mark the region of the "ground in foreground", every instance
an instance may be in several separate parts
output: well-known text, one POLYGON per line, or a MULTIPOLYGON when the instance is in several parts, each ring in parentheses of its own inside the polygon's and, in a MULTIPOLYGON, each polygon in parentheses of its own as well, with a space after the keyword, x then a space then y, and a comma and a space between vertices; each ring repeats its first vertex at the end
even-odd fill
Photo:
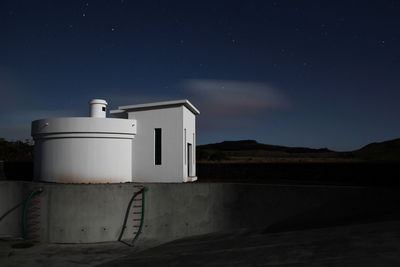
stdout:
POLYGON ((241 231, 234 233, 219 233, 193 237, 178 240, 155 247, 140 251, 126 246, 120 243, 112 243, 84 245, 36 244, 26 248, 18 248, 18 244, 25 244, 21 241, 4 240, 0 241, 0 266, 96 266, 100 265, 105 266, 400 266, 400 221, 383 222, 352 225, 296 231, 272 233, 264 231, 241 231))

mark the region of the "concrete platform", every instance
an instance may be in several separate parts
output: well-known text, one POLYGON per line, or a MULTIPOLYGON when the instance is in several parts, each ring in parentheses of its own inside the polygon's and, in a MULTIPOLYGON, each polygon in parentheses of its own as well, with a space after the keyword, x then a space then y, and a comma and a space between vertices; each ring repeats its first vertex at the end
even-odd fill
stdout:
POLYGON ((237 231, 229 233, 216 233, 186 238, 178 240, 155 247, 143 250, 126 246, 121 243, 83 244, 44 244, 36 243, 27 248, 17 248, 28 242, 20 240, 0 240, 0 266, 133 266, 299 266, 400 266, 400 221, 385 221, 387 222, 366 223, 295 231, 272 233, 265 231, 237 231))
MULTIPOLYGON (((304 186, 208 183, 191 183, 189 184, 144 184, 147 189, 144 218, 142 233, 136 244, 141 247, 144 243, 160 244, 181 238, 210 233, 230 232, 242 229, 269 231, 283 231, 369 220, 395 219, 400 218, 397 204, 400 200, 397 188, 346 187, 342 186, 304 186)), ((35 230, 36 240, 45 243, 92 243, 117 241, 121 232, 129 201, 138 188, 135 183, 115 184, 62 184, 0 181, 0 237, 21 237, 23 205, 31 190, 41 187, 44 191, 34 198, 36 204, 29 213, 30 223, 38 223, 29 229, 35 230)), ((134 210, 130 210, 123 239, 132 240, 137 224, 134 210)))

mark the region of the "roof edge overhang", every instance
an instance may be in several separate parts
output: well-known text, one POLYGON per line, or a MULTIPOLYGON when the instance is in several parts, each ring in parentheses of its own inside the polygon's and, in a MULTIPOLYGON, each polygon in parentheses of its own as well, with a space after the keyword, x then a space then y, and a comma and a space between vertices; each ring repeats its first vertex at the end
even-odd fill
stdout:
POLYGON ((110 114, 117 115, 126 112, 130 111, 134 111, 149 110, 166 108, 173 107, 184 106, 190 110, 194 115, 199 115, 200 111, 192 104, 187 100, 185 99, 183 100, 165 101, 161 102, 149 103, 133 105, 119 106, 117 110, 112 110, 111 109, 110 114))

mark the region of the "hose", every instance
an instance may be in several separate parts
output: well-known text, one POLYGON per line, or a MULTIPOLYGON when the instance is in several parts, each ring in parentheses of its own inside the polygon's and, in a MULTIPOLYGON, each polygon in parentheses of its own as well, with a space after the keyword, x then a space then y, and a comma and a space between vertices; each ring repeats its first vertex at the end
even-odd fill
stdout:
POLYGON ((132 244, 134 243, 137 238, 138 238, 142 231, 142 228, 144 220, 144 213, 145 209, 144 211, 145 203, 145 194, 146 188, 143 188, 142 195, 142 205, 141 209, 142 207, 141 219, 140 223, 139 228, 132 242, 132 244))
POLYGON ((26 220, 28 208, 31 200, 35 194, 40 193, 44 190, 41 188, 36 189, 32 190, 25 202, 22 219, 22 236, 25 236, 26 232, 27 224, 27 220, 26 220))
POLYGON ((144 220, 144 216, 145 206, 144 208, 145 202, 145 191, 148 189, 144 187, 141 189, 133 195, 129 202, 125 215, 123 224, 121 232, 119 236, 118 241, 123 243, 129 246, 133 246, 133 244, 140 234, 141 233, 144 220), (135 198, 142 193, 142 205, 141 218, 139 228, 135 236, 131 242, 129 243, 122 240, 122 237, 125 231, 127 222, 129 216, 129 212, 131 208, 131 206, 135 198))

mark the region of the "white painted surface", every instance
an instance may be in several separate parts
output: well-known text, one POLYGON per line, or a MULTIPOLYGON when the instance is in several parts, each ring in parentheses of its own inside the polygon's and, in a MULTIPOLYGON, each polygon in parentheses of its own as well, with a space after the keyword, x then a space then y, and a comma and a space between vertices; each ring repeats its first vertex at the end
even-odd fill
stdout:
POLYGON ((106 116, 106 109, 107 103, 105 100, 99 99, 93 99, 89 102, 90 108, 90 117, 105 118, 106 116))
POLYGON ((136 122, 132 120, 121 119, 111 118, 101 118, 79 117, 68 117, 64 118, 53 118, 37 120, 32 122, 32 135, 41 135, 79 133, 93 133, 116 134, 123 134, 134 135, 136 132, 136 122))
POLYGON ((187 182, 196 180, 196 167, 195 116, 200 112, 187 100, 180 100, 154 103, 119 107, 119 110, 111 111, 118 119, 105 119, 105 109, 107 102, 100 99, 93 99, 90 103, 90 117, 63 118, 43 119, 32 122, 32 135, 35 141, 35 164, 34 168, 35 178, 40 181, 74 183, 101 183, 138 182, 187 182), (155 152, 154 131, 157 127, 162 129, 161 160, 161 165, 155 165, 155 152), (193 147, 190 157, 188 153, 188 143, 193 147))
POLYGON ((117 110, 110 111, 111 114, 120 118, 125 118, 134 119, 138 122, 137 135, 133 143, 133 181, 138 182, 175 182, 179 183, 193 181, 197 180, 196 173, 196 162, 195 155, 196 151, 195 132, 195 116, 201 113, 187 100, 176 100, 174 101, 169 101, 136 105, 122 106, 117 110), (156 128, 162 128, 162 165, 155 165, 154 132, 156 128), (188 144, 192 144, 192 152, 190 158, 188 154, 188 144), (191 163, 189 167, 189 160, 191 163))
POLYGON ((149 103, 132 105, 122 106, 119 107, 118 110, 112 110, 111 109, 110 114, 119 113, 121 109, 122 110, 131 110, 129 111, 137 110, 152 109, 156 109, 172 107, 184 106, 196 115, 200 115, 200 111, 192 104, 186 99, 182 99, 184 100, 178 100, 168 101, 149 103))
POLYGON ((183 156, 182 152, 183 128, 183 106, 151 110, 133 111, 127 111, 129 119, 133 119, 137 121, 138 126, 137 130, 137 134, 133 143, 133 182, 183 182, 183 171, 182 166, 183 156), (155 165, 154 132, 155 128, 162 128, 162 165, 155 165))
POLYGON ((196 153, 195 120, 195 116, 190 110, 183 106, 183 132, 186 132, 186 137, 183 141, 187 140, 184 145, 184 149, 183 153, 186 159, 183 162, 183 181, 188 182, 197 180, 196 173, 196 159, 195 157, 196 153), (189 153, 188 148, 188 143, 192 144, 192 152, 190 156, 187 154, 189 153), (188 160, 190 157, 192 161, 191 167, 188 167, 188 160), (188 176, 188 168, 192 171, 188 176))
POLYGON ((136 132, 136 121, 123 119, 99 118, 55 118, 51 119, 36 120, 32 124, 32 135, 35 141, 35 151, 34 174, 36 180, 51 182, 78 183, 107 183, 132 182, 132 141, 136 132))

